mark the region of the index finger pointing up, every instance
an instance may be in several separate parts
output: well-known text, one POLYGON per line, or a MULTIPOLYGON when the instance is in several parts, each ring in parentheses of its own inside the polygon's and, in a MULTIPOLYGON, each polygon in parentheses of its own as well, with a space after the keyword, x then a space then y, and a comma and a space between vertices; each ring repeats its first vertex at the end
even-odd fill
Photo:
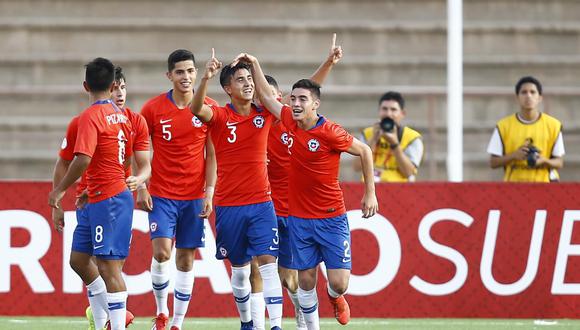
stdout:
POLYGON ((213 47, 212 50, 212 54, 211 58, 214 59, 215 59, 215 51, 213 47))
POLYGON ((336 42, 336 33, 333 33, 332 42, 332 48, 335 48, 336 42))

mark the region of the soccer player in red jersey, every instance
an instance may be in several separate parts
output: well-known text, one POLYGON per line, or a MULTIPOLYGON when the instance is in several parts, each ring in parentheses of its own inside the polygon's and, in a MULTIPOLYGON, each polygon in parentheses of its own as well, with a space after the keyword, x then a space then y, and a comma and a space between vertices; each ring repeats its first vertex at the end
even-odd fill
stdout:
MULTIPOLYGON (((73 236, 73 246, 70 259, 71 268, 82 278, 86 285, 90 307, 85 311, 90 324, 89 329, 102 329, 108 317, 105 284, 103 280, 99 275, 95 257, 91 256, 93 251, 90 230, 85 206, 88 198, 86 187, 86 172, 84 172, 76 188, 76 214, 77 224, 73 236)), ((129 140, 126 147, 127 151, 127 157, 135 158, 135 162, 150 168, 149 159, 149 141, 148 130, 143 117, 125 107, 126 91, 126 81, 121 67, 115 67, 115 80, 112 97, 115 104, 126 113, 133 127, 132 135, 134 142, 129 140)), ((54 187, 58 184, 66 172, 70 163, 74 158, 74 150, 78 129, 78 122, 79 116, 75 116, 70 122, 61 146, 54 172, 53 183, 54 187)), ((64 214, 62 209, 53 209, 53 221, 58 232, 62 232, 64 221, 64 214)), ((127 310, 126 325, 132 324, 134 317, 131 312, 127 310)), ((126 161, 126 177, 131 177, 131 168, 126 161)))
MULTIPOLYGON (((151 269, 152 283, 157 309, 157 315, 152 329, 165 330, 168 323, 168 313, 167 298, 169 289, 170 263, 173 240, 175 237, 177 271, 175 275, 174 306, 171 329, 180 329, 189 305, 194 283, 193 265, 196 248, 205 246, 204 221, 211 213, 213 193, 216 179, 216 166, 214 149, 210 139, 207 139, 208 127, 188 110, 194 94, 193 88, 197 73, 194 56, 190 51, 181 49, 169 54, 167 78, 172 82, 173 89, 149 100, 143 107, 141 113, 145 118, 150 131, 153 148, 152 174, 148 189, 145 185, 139 189, 137 198, 139 206, 149 212, 150 232, 153 250, 151 269)), ((207 104, 218 105, 215 101, 207 97, 203 100, 207 104)))
POLYGON ((298 297, 309 329, 319 329, 318 308, 318 299, 316 294, 317 266, 322 260, 326 264, 328 275, 328 294, 335 311, 336 318, 342 324, 349 323, 350 311, 347 303, 343 296, 347 289, 351 266, 350 235, 342 193, 338 180, 340 153, 345 152, 360 157, 365 181, 365 194, 362 200, 363 217, 367 218, 372 216, 379 210, 374 187, 372 163, 372 153, 369 147, 355 138, 338 125, 317 114, 320 103, 320 86, 311 80, 303 79, 294 84, 291 93, 291 107, 284 105, 271 95, 268 84, 256 58, 247 54, 240 54, 234 62, 242 61, 250 64, 256 81, 258 95, 264 106, 281 120, 290 133, 290 149, 291 156, 289 182, 289 217, 288 221, 292 254, 292 268, 298 269, 299 282, 298 297))
MULTIPOLYGON (((290 156, 288 149, 290 140, 288 131, 280 120, 275 120, 269 132, 267 151, 268 161, 268 178, 271 185, 272 196, 278 223, 279 246, 278 269, 282 285, 286 288, 295 308, 295 313, 298 330, 307 329, 304 317, 299 305, 297 292, 298 284, 298 274, 296 270, 291 268, 292 257, 289 239, 288 226, 288 181, 290 162, 290 156)), ((264 330, 264 303, 262 291, 262 285, 256 260, 252 260, 251 277, 252 293, 251 297, 252 319, 257 330, 264 330)), ((323 83, 335 64, 339 62, 342 57, 342 46, 336 46, 336 34, 333 34, 332 43, 329 54, 312 76, 312 80, 318 83, 323 83)), ((273 97, 280 99, 282 103, 290 103, 290 95, 286 95, 283 100, 277 82, 273 77, 266 75, 265 77, 268 83, 273 97)), ((257 95, 253 96, 257 99, 257 95)))
POLYGON ((248 66, 242 63, 235 66, 225 66, 220 73, 220 83, 232 101, 224 107, 203 105, 209 79, 215 76, 222 65, 215 57, 212 49, 212 59, 207 63, 205 73, 194 96, 191 108, 192 112, 211 127, 211 138, 215 146, 218 166, 215 200, 216 208, 216 258, 221 259, 228 258, 232 265, 232 289, 240 317, 242 329, 253 329, 250 307, 250 261, 256 256, 263 282, 264 296, 270 319, 271 329, 280 329, 282 314, 282 290, 276 264, 278 253, 278 233, 276 217, 270 194, 270 186, 267 178, 266 157, 267 138, 272 121, 271 113, 253 105, 254 86, 248 66))
MULTIPOLYGON (((105 284, 107 293, 106 298, 112 329, 125 329, 127 292, 121 273, 124 261, 128 255, 131 235, 133 201, 132 196, 127 187, 133 190, 149 177, 148 166, 139 164, 138 175, 125 178, 125 161, 127 152, 126 145, 132 141, 132 125, 125 113, 110 100, 114 79, 115 68, 108 59, 98 58, 86 65, 85 88, 89 93, 92 105, 81 114, 78 120, 78 129, 74 152, 75 156, 62 178, 49 195, 49 205, 54 208, 60 208, 60 202, 66 190, 87 170, 88 201, 86 215, 90 229, 90 238, 92 242, 92 252, 97 258, 98 274, 92 274, 96 277, 100 274, 105 284)), ((73 239, 73 251, 77 250, 73 239)), ((90 262, 90 255, 85 259, 90 262)))

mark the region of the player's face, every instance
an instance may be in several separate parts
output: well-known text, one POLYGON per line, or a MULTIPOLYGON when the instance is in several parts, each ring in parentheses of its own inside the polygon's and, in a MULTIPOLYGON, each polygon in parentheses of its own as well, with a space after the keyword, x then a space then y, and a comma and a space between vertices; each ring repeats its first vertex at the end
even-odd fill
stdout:
POLYGON ((379 109, 379 119, 381 120, 387 117, 391 118, 395 123, 400 124, 406 113, 401 108, 398 102, 393 100, 385 100, 380 104, 379 109))
POLYGON ((197 71, 192 60, 188 60, 175 63, 175 66, 172 71, 167 73, 167 77, 173 84, 173 89, 182 93, 187 93, 192 91, 196 79, 197 71))
POLYGON ((126 95, 127 93, 126 88, 126 84, 123 78, 119 81, 114 83, 113 91, 111 99, 112 99, 119 108, 124 108, 124 107, 126 100, 126 95))
POLYGON ((291 94, 291 103, 293 114, 293 119, 297 121, 316 116, 316 111, 320 105, 320 101, 316 98, 315 99, 310 91, 306 89, 300 88, 295 88, 291 94))
POLYGON ((239 99, 247 101, 249 100, 253 100, 254 94, 254 85, 253 78, 250 72, 246 69, 238 69, 230 79, 230 84, 224 87, 225 91, 230 95, 232 99, 239 99))
POLYGON ((532 110, 537 108, 542 99, 542 97, 539 92, 535 84, 531 83, 526 83, 522 85, 518 94, 518 100, 521 108, 527 110, 532 110))

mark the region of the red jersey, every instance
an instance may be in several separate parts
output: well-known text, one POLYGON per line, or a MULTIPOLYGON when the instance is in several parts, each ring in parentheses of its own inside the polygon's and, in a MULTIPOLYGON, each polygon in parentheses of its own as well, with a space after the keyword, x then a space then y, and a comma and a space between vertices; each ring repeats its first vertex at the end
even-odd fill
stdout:
POLYGON ((288 149, 289 145, 289 135, 287 130, 281 121, 277 121, 272 124, 269 132, 267 149, 268 165, 268 176, 271 187, 271 195, 277 216, 288 217, 288 183, 290 163, 290 154, 288 149))
POLYGON ((126 146, 131 136, 132 127, 127 115, 109 100, 101 100, 93 104, 80 115, 78 122, 78 131, 74 151, 75 155, 79 153, 91 157, 91 161, 86 171, 89 202, 95 203, 114 196, 126 189, 124 164, 126 157, 126 146))
MULTIPOLYGON (((146 123, 143 117, 137 113, 133 112, 129 108, 125 108, 124 110, 132 124, 131 138, 127 141, 126 152, 126 159, 132 156, 133 151, 144 151, 149 150, 149 136, 146 123)), ((68 161, 72 161, 74 158, 74 148, 76 143, 78 128, 79 115, 74 117, 69 124, 67 128, 65 137, 63 140, 59 154, 61 158, 68 161)), ((76 188, 76 193, 78 197, 87 188, 86 179, 86 172, 84 172, 76 188)), ((125 176, 127 177, 131 175, 131 166, 126 166, 125 171, 125 176)))
POLYGON ((272 115, 268 111, 257 108, 253 105, 251 112, 247 117, 237 113, 231 104, 224 107, 212 106, 213 115, 208 124, 211 129, 211 137, 215 147, 217 163, 217 181, 214 199, 216 205, 223 206, 236 206, 260 203, 271 200, 266 163, 266 156, 268 135, 272 120, 272 115))
POLYGON ((340 154, 349 149, 354 138, 339 125, 320 116, 316 126, 309 130, 304 130, 298 127, 297 122, 293 120, 292 111, 288 106, 283 106, 281 115, 283 123, 288 129, 291 138, 290 147, 291 154, 289 184, 289 214, 296 217, 313 219, 334 217, 346 213, 343 197, 338 178, 339 170, 340 154))
MULTIPOLYGON (((153 148, 152 173, 149 186, 149 190, 152 195, 159 197, 177 200, 192 200, 204 197, 205 179, 205 147, 208 131, 208 127, 192 114, 189 107, 181 109, 176 106, 172 97, 173 90, 153 98, 144 105, 141 114, 145 118, 151 137, 153 148)), ((204 104, 217 106, 217 102, 210 98, 206 97, 204 104)))

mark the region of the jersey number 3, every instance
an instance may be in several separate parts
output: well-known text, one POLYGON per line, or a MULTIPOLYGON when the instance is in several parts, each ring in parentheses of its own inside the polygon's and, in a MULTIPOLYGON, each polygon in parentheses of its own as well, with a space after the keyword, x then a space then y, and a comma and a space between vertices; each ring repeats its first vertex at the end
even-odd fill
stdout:
POLYGON ((237 140, 237 136, 235 132, 236 132, 237 127, 235 126, 227 126, 228 129, 230 129, 230 135, 227 139, 227 140, 229 143, 233 143, 237 140))

